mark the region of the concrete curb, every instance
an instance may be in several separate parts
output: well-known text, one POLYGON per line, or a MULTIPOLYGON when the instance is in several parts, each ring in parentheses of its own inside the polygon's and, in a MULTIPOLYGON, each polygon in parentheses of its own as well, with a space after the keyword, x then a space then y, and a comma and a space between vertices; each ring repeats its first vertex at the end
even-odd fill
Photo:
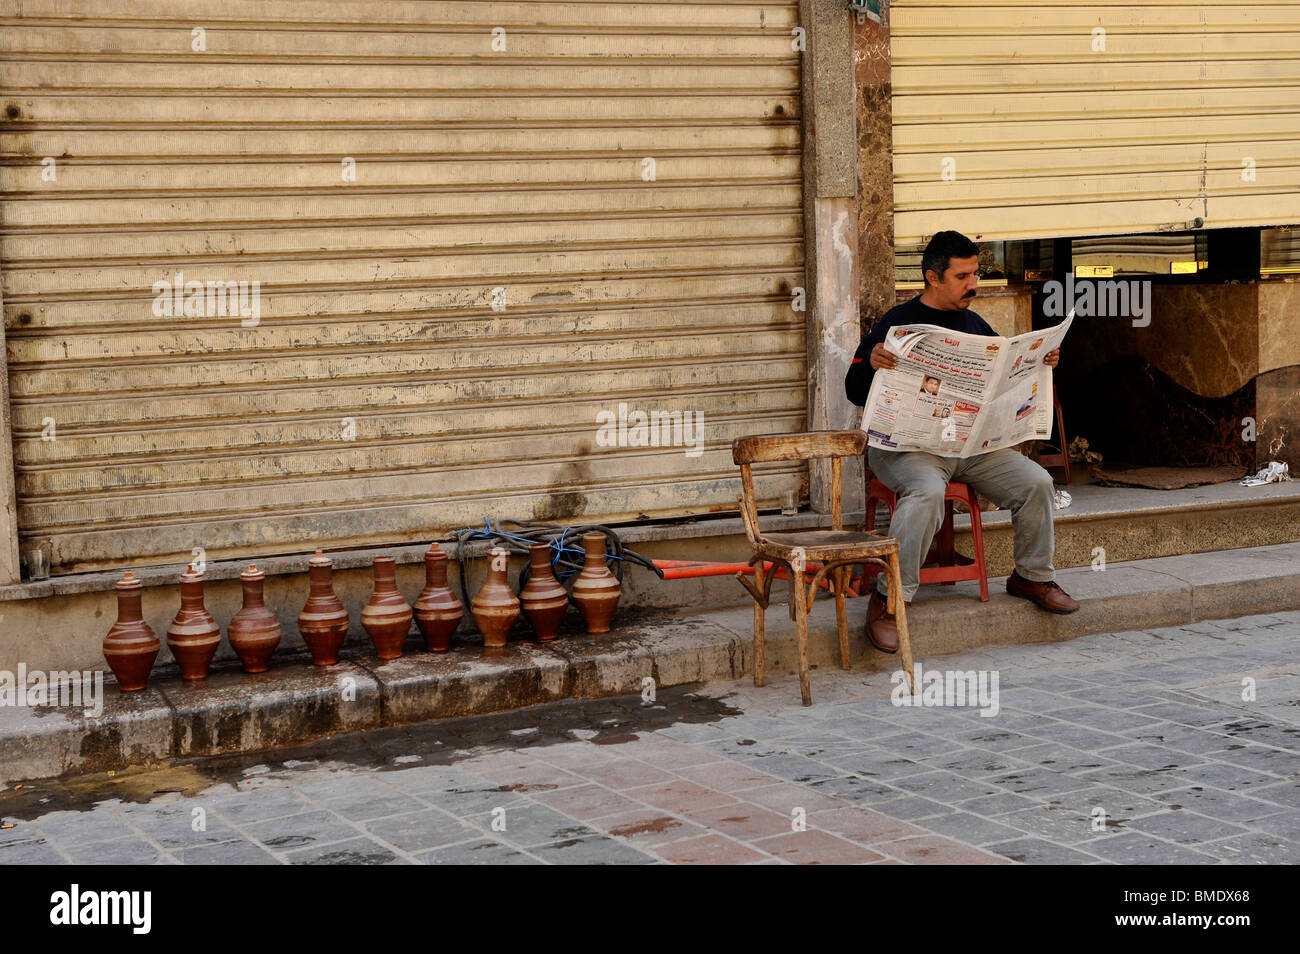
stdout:
MULTIPOLYGON (((413 638, 407 656, 387 662, 363 655, 318 669, 303 658, 281 660, 270 672, 251 676, 234 670, 215 673, 203 684, 185 684, 178 678, 154 679, 147 690, 124 696, 109 682, 98 719, 68 707, 0 707, 0 769, 6 781, 98 772, 171 759, 255 751, 363 729, 508 710, 563 699, 618 695, 713 680, 732 680, 752 673, 752 608, 747 606, 690 616, 674 616, 627 625, 603 637, 572 636, 550 644, 516 643, 492 659, 469 647, 444 655, 425 654, 413 638)), ((1108 566, 1102 573, 1083 568, 1060 571, 1057 579, 1083 606, 1076 614, 1055 616, 1005 594, 1001 580, 991 582, 992 600, 981 605, 974 582, 933 588, 908 609, 914 652, 918 660, 992 645, 1062 641, 1089 634, 1165 627, 1205 620, 1300 609, 1300 543, 1178 556, 1108 566)), ((782 675, 796 670, 795 632, 783 605, 767 613, 767 659, 774 689, 798 698, 795 681, 782 675)), ((833 600, 818 600, 810 617, 809 657, 814 668, 839 665, 833 600)), ((869 648, 864 635, 866 600, 848 602, 853 666, 873 670, 895 669, 900 661, 869 648)), ((816 703, 816 672, 811 683, 816 703)))

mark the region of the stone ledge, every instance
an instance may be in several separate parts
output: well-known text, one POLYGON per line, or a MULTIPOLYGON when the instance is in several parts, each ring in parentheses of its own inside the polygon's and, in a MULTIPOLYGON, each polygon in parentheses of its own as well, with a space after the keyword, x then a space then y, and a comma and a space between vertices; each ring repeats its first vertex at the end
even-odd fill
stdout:
MULTIPOLYGON (((127 568, 147 587, 174 586, 184 566, 175 563, 150 566, 125 566, 120 570, 93 571, 53 577, 47 580, 0 585, 0 602, 85 593, 111 592, 127 568)), ((740 516, 701 517, 669 523, 610 524, 625 544, 745 535, 740 516)), ((254 563, 269 577, 307 573, 307 562, 313 554, 315 550, 256 558, 209 560, 205 568, 206 581, 237 580, 249 563, 254 563)), ((421 563, 430 543, 423 542, 416 544, 398 544, 326 551, 336 571, 370 567, 376 555, 392 555, 398 565, 421 563)), ((765 530, 791 530, 812 528, 829 524, 829 515, 804 511, 791 517, 764 511, 761 518, 765 530)), ((487 554, 487 541, 467 544, 467 556, 481 557, 487 554)), ((439 540, 439 546, 453 559, 457 558, 458 546, 454 540, 439 540)), ((855 516, 860 523, 863 514, 859 511, 855 516)))
MULTIPOLYGON (((633 622, 608 635, 566 637, 549 644, 518 642, 492 658, 469 646, 441 656, 424 652, 413 637, 403 658, 382 663, 372 654, 345 659, 335 666, 316 668, 303 656, 281 658, 269 673, 250 676, 231 669, 216 672, 203 684, 185 685, 178 677, 155 679, 147 690, 123 696, 110 681, 105 687, 103 715, 92 719, 80 710, 14 707, 0 708, 0 769, 7 780, 103 771, 175 758, 260 750, 368 728, 494 712, 570 698, 640 693, 649 677, 658 688, 752 675, 752 609, 748 607, 633 622)), ((915 658, 926 659, 989 645, 1062 641, 1093 633, 1171 626, 1203 620, 1300 609, 1300 543, 1171 557, 1108 566, 1104 573, 1082 568, 1061 571, 1057 578, 1083 605, 1077 614, 1054 616, 1005 594, 1001 580, 991 581, 992 600, 981 605, 975 582, 931 588, 908 609, 915 658)), ((815 603, 809 625, 809 664, 819 668, 839 665, 833 600, 822 598, 815 603)), ((767 660, 770 674, 796 671, 795 630, 782 604, 767 612, 767 660)), ((853 666, 877 671, 897 668, 899 659, 871 650, 864 637, 865 600, 848 601, 853 666)), ((782 677, 772 688, 798 698, 796 681, 782 677)), ((816 672, 811 687, 817 700, 816 672)))

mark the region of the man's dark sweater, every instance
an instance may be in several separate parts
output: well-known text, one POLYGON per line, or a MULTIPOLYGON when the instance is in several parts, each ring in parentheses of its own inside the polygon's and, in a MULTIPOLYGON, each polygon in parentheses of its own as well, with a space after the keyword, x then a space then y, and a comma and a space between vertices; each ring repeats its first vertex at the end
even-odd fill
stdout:
POLYGON ((849 401, 858 406, 865 406, 875 372, 870 363, 870 354, 876 344, 882 344, 889 329, 899 326, 928 324, 963 333, 992 336, 998 334, 980 316, 968 308, 956 311, 942 311, 931 308, 921 303, 920 293, 912 299, 891 309, 872 329, 858 347, 845 380, 846 393, 849 401))

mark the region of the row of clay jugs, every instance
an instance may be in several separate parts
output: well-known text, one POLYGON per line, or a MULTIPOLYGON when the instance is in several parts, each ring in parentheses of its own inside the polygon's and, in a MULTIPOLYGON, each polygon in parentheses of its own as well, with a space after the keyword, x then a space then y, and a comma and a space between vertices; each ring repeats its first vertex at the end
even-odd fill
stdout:
MULTIPOLYGON (((144 688, 160 647, 156 634, 143 620, 141 610, 141 581, 128 571, 117 584, 118 619, 105 637, 103 648, 105 657, 123 692, 136 691, 144 688)), ((220 643, 220 629, 205 608, 203 598, 203 575, 191 564, 180 577, 181 608, 167 630, 167 642, 180 669, 183 680, 200 680, 207 677, 210 664, 220 643)), ((269 659, 280 640, 280 627, 277 619, 264 605, 262 595, 263 573, 252 564, 241 576, 244 597, 242 609, 232 618, 228 631, 230 642, 248 673, 263 672, 269 668, 269 659)))
MULTIPOLYGON (((396 586, 394 557, 377 557, 374 562, 375 586, 371 597, 362 611, 361 622, 376 648, 379 659, 400 658, 413 616, 418 624, 430 651, 440 652, 449 649, 451 636, 461 620, 464 608, 446 584, 447 558, 435 542, 425 554, 426 586, 413 607, 407 604, 396 586)), ((336 663, 351 619, 332 589, 332 561, 318 550, 309 564, 311 593, 299 620, 299 628, 317 666, 336 663)))
MULTIPOLYGON (((397 589, 394 557, 375 558, 375 591, 362 613, 362 622, 381 659, 399 658, 414 617, 431 652, 445 652, 465 610, 447 584, 447 557, 435 542, 425 555, 426 585, 412 610, 397 589)), ((556 638, 569 598, 551 570, 549 543, 530 544, 530 578, 517 598, 507 583, 508 551, 499 547, 492 549, 488 580, 472 601, 472 611, 487 648, 503 647, 522 609, 541 642, 556 638)), ((141 615, 141 582, 129 572, 117 583, 118 619, 103 642, 104 655, 124 692, 144 689, 161 644, 141 615)), ((220 630, 203 605, 203 576, 191 564, 181 576, 181 608, 167 631, 168 644, 185 680, 204 679, 220 642, 220 630)), ((297 622, 316 665, 335 664, 349 626, 349 616, 332 589, 332 562, 319 549, 309 562, 310 596, 297 622)), ((264 573, 251 564, 241 575, 244 603, 229 625, 228 636, 247 673, 265 672, 282 636, 278 618, 264 605, 264 573)), ((603 533, 584 533, 585 565, 574 584, 573 600, 578 606, 589 633, 607 633, 619 598, 619 582, 607 568, 603 533)))
POLYGON ((573 585, 573 599, 579 609, 589 634, 609 633, 611 621, 620 597, 620 585, 618 579, 607 567, 605 534, 596 531, 583 534, 585 562, 573 585))

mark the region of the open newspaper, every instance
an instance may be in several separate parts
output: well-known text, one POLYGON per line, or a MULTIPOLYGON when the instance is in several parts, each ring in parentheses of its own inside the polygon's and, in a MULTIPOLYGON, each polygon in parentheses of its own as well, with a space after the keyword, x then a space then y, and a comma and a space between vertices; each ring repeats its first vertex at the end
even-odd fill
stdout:
POLYGON ((894 370, 876 370, 861 423, 872 447, 897 451, 923 451, 946 457, 967 457, 1051 435, 1053 403, 1051 369, 1043 365, 1042 357, 1059 346, 1074 318, 1073 310, 1058 326, 1009 338, 953 332, 934 325, 911 325, 890 329, 884 347, 899 357, 894 370))

